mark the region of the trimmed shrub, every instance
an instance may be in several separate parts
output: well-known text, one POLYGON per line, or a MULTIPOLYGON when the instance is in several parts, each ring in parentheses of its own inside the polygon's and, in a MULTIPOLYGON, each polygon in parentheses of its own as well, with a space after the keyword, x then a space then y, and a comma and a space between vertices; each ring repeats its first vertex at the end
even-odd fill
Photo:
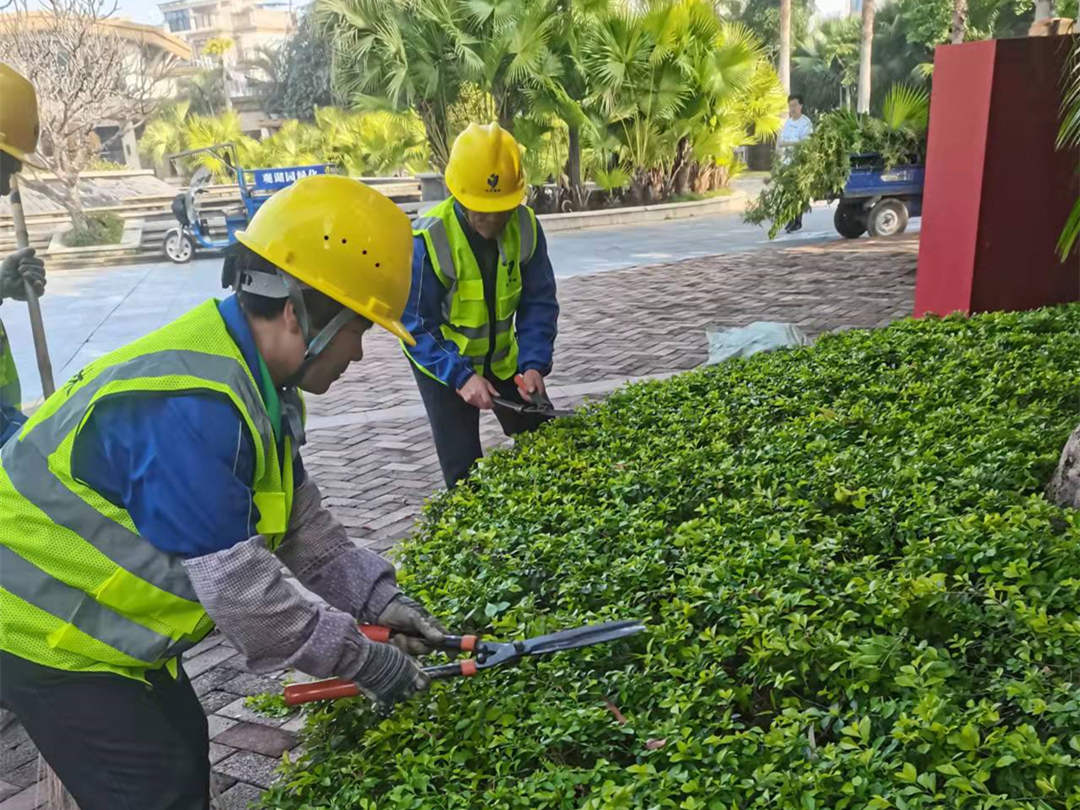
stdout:
POLYGON ((124 221, 120 216, 109 212, 91 214, 87 215, 87 228, 73 228, 62 235, 62 242, 69 247, 76 247, 94 245, 106 245, 119 243, 123 235, 124 221))
POLYGON ((404 546, 402 586, 458 629, 509 639, 615 618, 644 618, 649 632, 612 646, 584 650, 441 684, 382 719, 352 700, 312 711, 306 753, 265 798, 267 808, 686 808, 1080 808, 1080 514, 1052 506, 1041 494, 1063 443, 1080 417, 1080 305, 1025 313, 901 322, 885 330, 825 336, 815 346, 762 355, 628 389, 483 461, 471 483, 431 501, 416 536, 404 546))

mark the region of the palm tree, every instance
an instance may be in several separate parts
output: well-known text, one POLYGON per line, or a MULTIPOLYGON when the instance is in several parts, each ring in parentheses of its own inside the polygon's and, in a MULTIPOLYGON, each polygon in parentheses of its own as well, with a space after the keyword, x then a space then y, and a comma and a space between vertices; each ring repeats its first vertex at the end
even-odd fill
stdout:
POLYGON ((791 55, 792 51, 791 34, 791 0, 780 0, 780 50, 778 71, 781 84, 785 93, 790 93, 791 83, 791 55))
POLYGON ((858 76, 860 26, 856 19, 848 17, 825 19, 800 47, 793 61, 793 65, 804 100, 811 109, 823 111, 835 107, 850 107, 856 91, 858 76))
POLYGON ((863 0, 861 41, 857 112, 864 114, 869 113, 871 96, 872 68, 872 56, 874 29, 875 0, 863 0))
POLYGON ((225 110, 231 110, 232 106, 228 84, 228 77, 226 59, 226 53, 233 48, 233 41, 227 37, 216 37, 209 40, 203 48, 203 54, 217 58, 221 75, 225 110))
POLYGON ((433 163, 440 170, 446 166, 452 134, 448 128, 449 114, 469 76, 483 71, 483 61, 477 50, 477 39, 468 33, 466 15, 460 4, 451 0, 323 0, 316 7, 316 21, 330 40, 333 53, 332 84, 336 94, 354 109, 408 111, 414 109, 424 123, 433 163))
POLYGON ((165 168, 166 156, 186 149, 185 133, 186 121, 191 106, 189 100, 181 100, 161 108, 156 115, 146 126, 138 144, 140 152, 156 166, 165 168))
POLYGON ((968 11, 968 0, 954 0, 954 5, 950 42, 953 44, 959 44, 964 41, 966 30, 968 11))

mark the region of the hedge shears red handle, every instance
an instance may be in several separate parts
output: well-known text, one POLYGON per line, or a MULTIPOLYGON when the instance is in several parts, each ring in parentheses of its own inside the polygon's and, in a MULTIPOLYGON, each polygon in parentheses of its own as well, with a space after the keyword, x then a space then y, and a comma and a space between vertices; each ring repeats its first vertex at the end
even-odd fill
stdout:
MULTIPOLYGON (((284 700, 287 705, 292 706, 314 701, 346 698, 360 695, 361 691, 358 685, 353 681, 345 679, 328 679, 314 682, 288 685, 284 689, 284 700)), ((430 678, 436 679, 462 676, 469 677, 477 672, 475 659, 466 659, 455 664, 425 668, 424 673, 430 678)), ((478 637, 474 635, 454 636, 448 634, 437 648, 449 652, 472 652, 477 648, 478 637)), ((358 629, 371 641, 388 644, 395 633, 391 628, 378 625, 361 624, 358 629)))
MULTIPOLYGON (((474 635, 446 636, 438 648, 448 652, 473 652, 476 656, 447 664, 423 668, 423 673, 432 679, 441 679, 473 676, 480 670, 516 662, 525 656, 537 656, 614 641, 643 631, 646 625, 634 620, 610 622, 562 631, 521 641, 499 643, 483 641, 474 635)), ((313 701, 337 699, 361 695, 361 690, 355 682, 344 679, 331 679, 286 686, 284 690, 285 704, 292 706, 313 701)), ((390 641, 395 632, 389 628, 375 625, 360 625, 360 630, 369 640, 385 643, 390 641)))

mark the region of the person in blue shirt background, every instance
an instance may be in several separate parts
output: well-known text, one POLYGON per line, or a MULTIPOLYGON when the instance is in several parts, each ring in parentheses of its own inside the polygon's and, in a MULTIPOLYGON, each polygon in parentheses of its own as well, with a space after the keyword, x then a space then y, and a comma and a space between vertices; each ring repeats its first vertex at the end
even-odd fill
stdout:
POLYGON ((537 428, 543 418, 496 407, 495 397, 522 403, 546 394, 544 378, 551 372, 559 311, 555 281, 544 235, 533 211, 523 204, 527 192, 519 146, 510 134, 496 124, 471 125, 455 141, 445 173, 451 196, 414 223, 415 238, 410 295, 402 319, 416 343, 406 349, 430 423, 444 480, 449 488, 466 477, 472 464, 483 455, 479 433, 479 410, 493 410, 507 436, 537 428))

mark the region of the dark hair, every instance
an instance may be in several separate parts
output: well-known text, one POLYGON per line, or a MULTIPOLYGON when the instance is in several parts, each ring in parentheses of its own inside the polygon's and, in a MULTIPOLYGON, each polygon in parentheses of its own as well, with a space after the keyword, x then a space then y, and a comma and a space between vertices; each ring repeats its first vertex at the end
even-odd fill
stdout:
MULTIPOLYGON (((279 268, 240 242, 227 248, 222 275, 222 287, 233 287, 238 273, 247 272, 274 273, 279 268)), ((319 291, 308 288, 303 291, 303 296, 313 330, 317 332, 327 325, 342 309, 342 305, 319 291)), ((239 291, 237 295, 241 308, 252 317, 268 320, 278 317, 284 309, 286 299, 266 297, 246 291, 239 291)))
POLYGON ((801 105, 804 103, 801 95, 797 94, 791 94, 788 98, 789 103, 794 100, 797 101, 801 105))

